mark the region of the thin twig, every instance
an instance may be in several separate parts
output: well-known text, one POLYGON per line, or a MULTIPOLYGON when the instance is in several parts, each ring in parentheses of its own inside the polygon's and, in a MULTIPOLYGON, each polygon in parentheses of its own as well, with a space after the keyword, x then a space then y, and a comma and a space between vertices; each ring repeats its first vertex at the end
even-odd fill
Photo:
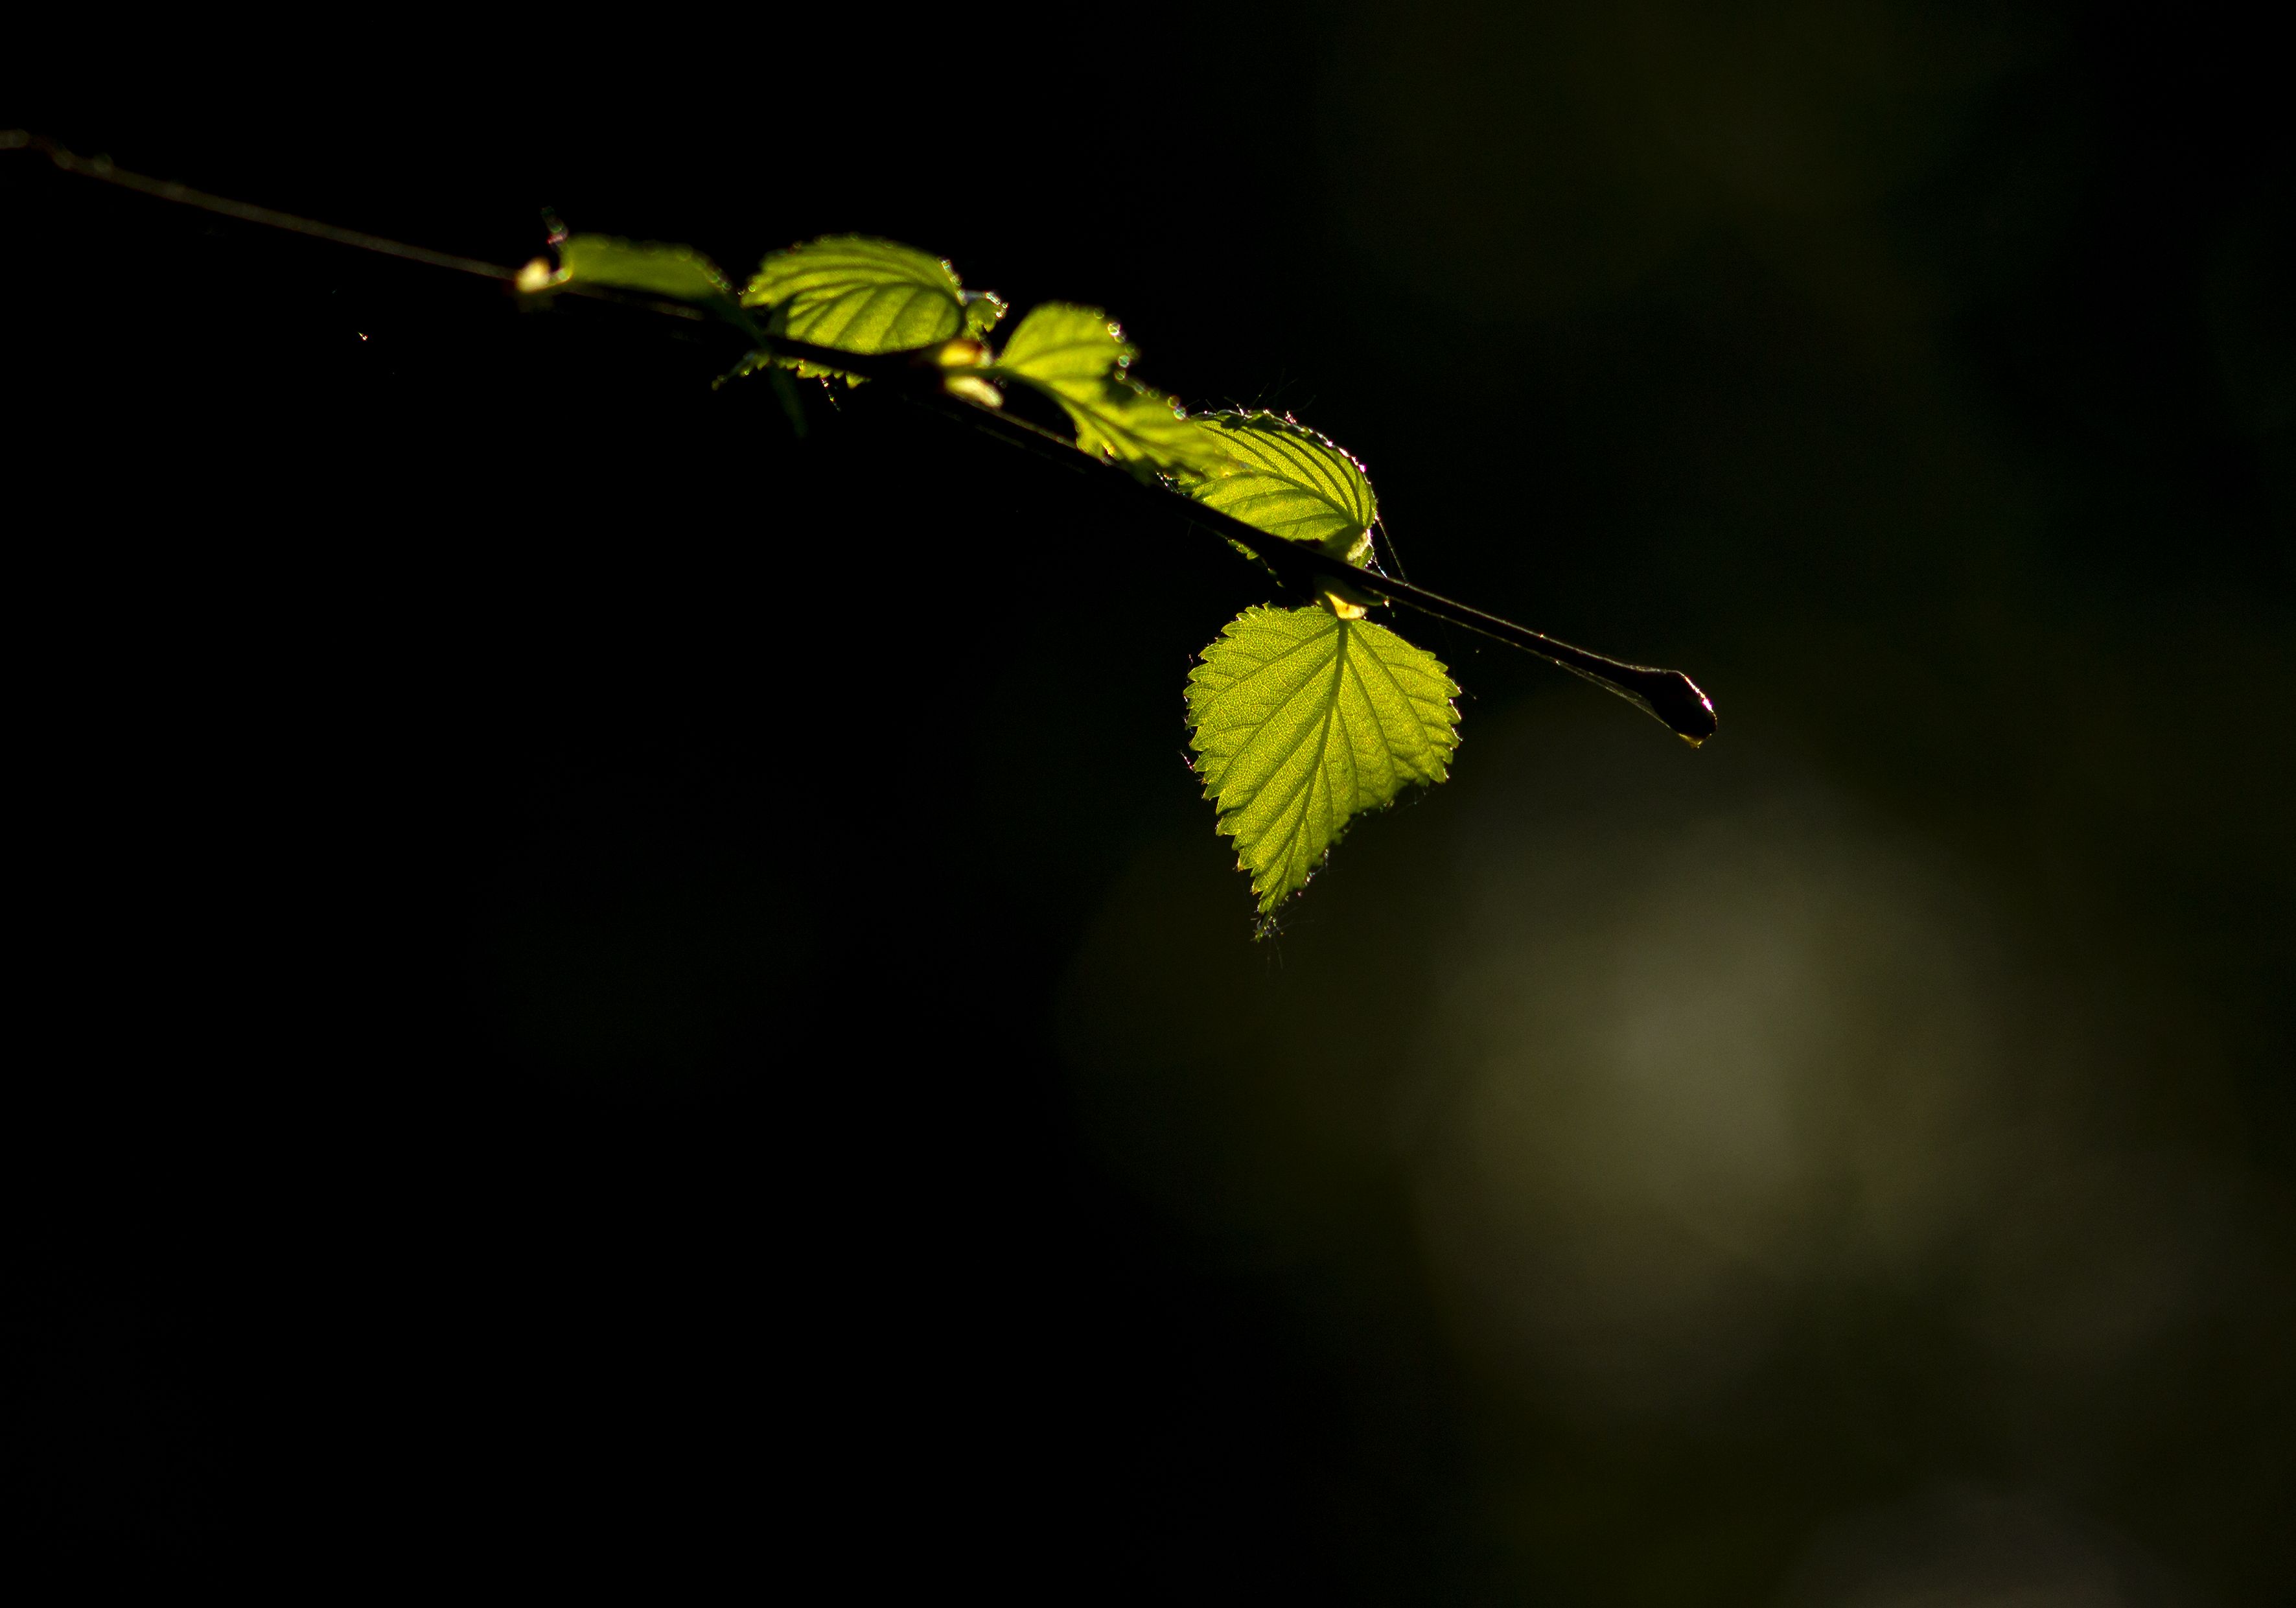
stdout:
POLYGON ((0 150, 29 149, 44 153, 61 170, 162 200, 263 226, 447 270, 504 281, 514 280, 516 270, 240 201, 119 168, 109 156, 82 157, 48 138, 22 130, 0 130, 0 150))
MULTIPOLYGON (((1636 705, 1694 745, 1712 735, 1718 724, 1710 701, 1687 676, 1677 670, 1633 664, 1586 650, 1396 578, 1352 566, 1311 545, 1282 540, 1226 513, 1183 496, 1184 518, 1253 555, 1289 587, 1311 593, 1332 582, 1468 629, 1537 655, 1636 705)), ((897 384, 898 394, 942 414, 959 412, 972 427, 1081 473, 1155 497, 1167 507, 1174 496, 1139 480, 1108 459, 1078 452, 1072 441, 1025 420, 917 386, 897 384)), ((878 374, 898 382, 937 372, 910 357, 889 352, 871 360, 878 374)), ((783 340, 792 356, 844 364, 846 355, 783 340)))

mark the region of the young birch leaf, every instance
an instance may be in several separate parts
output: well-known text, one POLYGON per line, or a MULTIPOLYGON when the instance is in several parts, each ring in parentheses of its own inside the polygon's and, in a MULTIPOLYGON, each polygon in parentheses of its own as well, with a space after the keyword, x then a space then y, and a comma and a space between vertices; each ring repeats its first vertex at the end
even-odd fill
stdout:
POLYGON ((1457 742, 1456 687, 1439 660, 1377 624, 1312 606, 1292 610, 1256 607, 1239 616, 1207 650, 1188 679, 1187 700, 1198 772, 1218 813, 1218 831, 1234 839, 1264 917, 1306 883, 1356 814, 1389 805, 1406 784, 1442 782, 1457 742))
POLYGON ((560 268, 551 274, 544 258, 527 266, 516 282, 520 291, 533 293, 575 283, 647 293, 709 307, 722 313, 733 310, 735 299, 734 291, 714 262, 689 246, 630 241, 600 234, 571 234, 559 244, 560 268))
MULTIPOLYGON (((744 308, 770 309, 769 332, 862 355, 918 349, 947 340, 968 330, 976 335, 995 324, 1004 304, 992 295, 968 296, 950 266, 918 250, 882 239, 851 235, 825 237, 769 255, 740 298, 744 308)), ((799 373, 808 375, 837 372, 800 362, 799 373)))
MULTIPOLYGON (((1196 499, 1286 539, 1316 545, 1328 555, 1363 568, 1373 554, 1370 527, 1376 515, 1376 499, 1361 464, 1328 439, 1291 419, 1264 413, 1245 415, 1228 412, 1206 415, 1197 422, 1219 439, 1232 465, 1226 475, 1186 488, 1196 499)), ((1332 583, 1321 588, 1327 605, 1345 619, 1365 619, 1374 600, 1345 584, 1332 583)))
POLYGON ((1319 546, 1328 555, 1361 566, 1370 555, 1370 529, 1378 511, 1373 488, 1360 464, 1326 438, 1287 418, 1267 414, 1218 413, 1200 416, 1198 423, 1216 436, 1234 465, 1227 474, 1189 488, 1195 499, 1278 537, 1319 546))
POLYGON ((1013 330, 1004 352, 987 373, 1027 384, 1058 403, 1074 425, 1078 447, 1090 455, 1108 456, 1144 480, 1159 472, 1209 476, 1224 472, 1227 459, 1219 443, 1170 398, 1137 383, 1124 372, 1136 354, 1119 327, 1098 308, 1049 302, 1032 308, 1013 330))

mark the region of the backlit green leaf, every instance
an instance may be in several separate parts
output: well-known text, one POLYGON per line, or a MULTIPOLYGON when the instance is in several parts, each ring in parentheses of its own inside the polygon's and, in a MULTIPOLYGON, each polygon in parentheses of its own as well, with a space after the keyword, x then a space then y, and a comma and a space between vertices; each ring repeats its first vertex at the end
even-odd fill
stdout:
POLYGON ((1014 373, 1046 386, 1096 381, 1128 366, 1136 355, 1136 349, 1125 339, 1121 327, 1098 308, 1054 301, 1031 308, 1012 332, 998 364, 1014 373))
POLYGON ((769 332, 859 354, 919 349, 954 338, 969 328, 968 313, 986 329, 1003 305, 992 297, 977 298, 968 306, 962 284, 947 264, 915 249, 884 240, 851 235, 826 237, 769 255, 742 296, 744 307, 770 309, 769 332))
POLYGON ((1098 308, 1049 302, 1030 309, 1013 332, 1003 354, 987 373, 1029 385, 1059 404, 1073 423, 1079 449, 1112 459, 1145 479, 1159 471, 1190 475, 1223 472, 1227 460, 1218 440, 1186 415, 1174 399, 1133 381, 1126 372, 1136 353, 1118 325, 1098 308))
POLYGON ((1390 804, 1407 784, 1441 782, 1457 742, 1456 687, 1439 661, 1382 627, 1314 606, 1291 610, 1258 607, 1244 611, 1207 650, 1188 680, 1187 701, 1198 772, 1218 811, 1218 830, 1234 838, 1263 916, 1307 882, 1354 815, 1390 804))
POLYGON ((572 234, 559 244, 559 271, 529 284, 522 275, 519 288, 534 291, 568 283, 582 283, 652 294, 724 309, 733 307, 735 293, 710 258, 688 246, 631 241, 601 234, 572 234))
POLYGON ((977 339, 984 338, 1001 319, 1008 309, 1008 303, 994 291, 964 291, 963 294, 963 309, 966 332, 977 339))
POLYGON ((1191 494, 1203 503, 1276 536, 1320 546, 1327 554, 1360 565, 1369 558, 1371 526, 1376 515, 1375 496, 1360 464, 1328 439, 1289 419, 1267 413, 1248 415, 1221 413, 1199 416, 1198 423, 1217 437, 1234 465, 1227 474, 1191 486, 1191 494))

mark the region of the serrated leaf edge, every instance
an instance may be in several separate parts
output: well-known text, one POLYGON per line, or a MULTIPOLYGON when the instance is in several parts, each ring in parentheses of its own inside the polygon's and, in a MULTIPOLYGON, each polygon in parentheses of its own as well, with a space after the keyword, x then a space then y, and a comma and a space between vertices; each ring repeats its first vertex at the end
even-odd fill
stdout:
MULTIPOLYGON (((1365 518, 1357 522, 1357 510, 1344 499, 1347 487, 1328 485, 1329 467, 1311 456, 1285 459, 1300 466, 1309 481, 1297 484, 1297 489, 1318 500, 1348 521, 1348 534, 1344 543, 1335 535, 1316 541, 1330 554, 1361 568, 1367 567, 1370 556, 1369 530, 1378 515, 1376 488, 1363 461, 1322 432, 1302 423, 1289 414, 1277 414, 1268 410, 1225 409, 1195 415, 1196 421, 1223 443, 1247 427, 1259 427, 1277 437, 1293 435, 1331 452, 1351 465, 1361 479, 1370 505, 1365 518)), ((1230 507, 1224 511, 1283 540, 1307 541, 1260 524, 1240 508, 1230 507)), ((1234 451, 1226 454, 1238 464, 1238 473, 1267 472, 1234 451)), ((1209 486, 1193 488, 1190 494, 1208 502, 1209 486)))
MULTIPOLYGON (((1310 864, 1301 868, 1298 887, 1285 889, 1282 874, 1267 886, 1244 857, 1237 817, 1254 800, 1231 806, 1223 803, 1213 783, 1206 778, 1201 796, 1216 807, 1216 833, 1229 838, 1238 849, 1236 869, 1249 874, 1263 923, 1272 922, 1275 911, 1288 899, 1300 896, 1322 870, 1358 816, 1390 810, 1410 785, 1433 786, 1447 779, 1450 763, 1460 743, 1456 702, 1461 690, 1440 659, 1426 654, 1446 691, 1441 701, 1449 712, 1432 744, 1438 751, 1431 765, 1424 769, 1406 762, 1381 730, 1380 739, 1398 773, 1405 776, 1392 795, 1374 804, 1353 809, 1329 826, 1327 841, 1310 864)), ((1208 755, 1201 745, 1202 724, 1197 718, 1193 694, 1209 667, 1207 656, 1224 641, 1231 640, 1254 615, 1291 612, 1262 604, 1244 611, 1229 622, 1204 652, 1187 677, 1193 772, 1202 777, 1208 755)), ((1333 655, 1337 662, 1352 667, 1345 649, 1349 629, 1381 630, 1417 652, 1427 652, 1398 634, 1372 622, 1335 615, 1340 646, 1333 655)), ((1373 656, 1406 704, 1417 709, 1421 703, 1395 677, 1391 668, 1374 652, 1373 656)), ((1327 752, 1331 721, 1340 718, 1340 699, 1334 697, 1316 741, 1327 752)), ((1262 666, 1263 670, 1322 639, 1318 637, 1301 641, 1262 666)), ((1301 789, 1310 788, 1324 765, 1321 756, 1302 780, 1301 789)), ((1288 846, 1278 864, 1289 866, 1293 854, 1288 846)), ((1299 825, 1304 826, 1308 815, 1303 808, 1299 825)), ((1353 669, 1361 685, 1361 670, 1353 669)))

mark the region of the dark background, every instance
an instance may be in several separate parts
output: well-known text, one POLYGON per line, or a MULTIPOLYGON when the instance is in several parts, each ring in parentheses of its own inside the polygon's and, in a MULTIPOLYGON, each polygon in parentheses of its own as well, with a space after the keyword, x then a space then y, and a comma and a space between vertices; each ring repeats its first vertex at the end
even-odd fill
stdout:
POLYGON ((510 265, 539 250, 543 206, 583 229, 694 242, 737 273, 791 240, 853 228, 923 244, 1012 299, 1103 302, 1185 399, 1291 408, 1365 459, 1413 578, 1549 632, 1698 677, 1723 718, 1702 752, 1543 664, 1401 618, 1468 689, 1455 780, 1359 828, 1268 942, 1183 761, 1189 655, 1267 585, 1177 518, 863 391, 793 439, 763 387, 709 390, 736 354, 713 333, 599 305, 521 313, 497 286, 208 217, 0 155, 20 956, 10 1089, 5 1499, 20 1574, 690 1587, 712 1576, 834 1598, 979 1585, 1009 1597, 1588 1603, 2288 1602, 2296 1020, 2289 812, 2296 333, 2284 76, 2260 41, 2199 12, 1883 4, 1188 9, 1132 20, 751 21, 726 37, 538 21, 520 39, 188 40, 167 111, 123 92, 12 111, 86 154, 259 203, 510 265))

